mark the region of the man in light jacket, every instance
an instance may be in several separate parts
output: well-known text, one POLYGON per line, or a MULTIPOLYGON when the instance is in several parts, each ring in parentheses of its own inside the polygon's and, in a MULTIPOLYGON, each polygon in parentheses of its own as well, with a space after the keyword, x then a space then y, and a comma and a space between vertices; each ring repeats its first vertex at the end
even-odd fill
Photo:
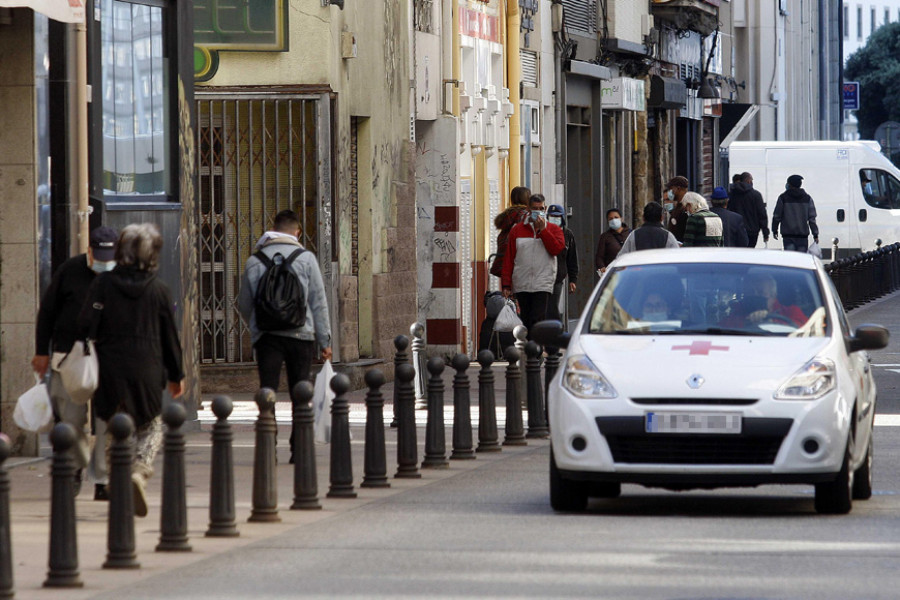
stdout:
MULTIPOLYGON (((300 217, 295 211, 285 210, 276 214, 273 230, 265 233, 257 243, 257 249, 271 259, 278 253, 286 260, 296 249, 304 249, 290 265, 306 295, 306 317, 303 325, 297 328, 272 331, 261 331, 257 323, 256 312, 257 286, 267 268, 257 256, 250 255, 245 265, 238 302, 240 313, 249 325, 258 368, 260 385, 277 391, 282 365, 286 365, 289 390, 298 382, 309 379, 316 343, 321 349, 320 359, 327 360, 332 357, 330 323, 324 284, 316 258, 312 252, 305 250, 298 240, 300 232, 300 217)), ((291 463, 293 463, 294 432, 291 438, 291 463)))
POLYGON ((528 330, 530 339, 532 326, 537 322, 548 318, 549 305, 557 273, 557 261, 555 257, 565 248, 565 238, 561 227, 547 221, 545 210, 545 199, 541 194, 535 194, 530 197, 531 214, 524 221, 515 225, 509 234, 507 252, 504 259, 502 279, 503 295, 507 297, 514 293, 519 304, 522 322, 528 330))

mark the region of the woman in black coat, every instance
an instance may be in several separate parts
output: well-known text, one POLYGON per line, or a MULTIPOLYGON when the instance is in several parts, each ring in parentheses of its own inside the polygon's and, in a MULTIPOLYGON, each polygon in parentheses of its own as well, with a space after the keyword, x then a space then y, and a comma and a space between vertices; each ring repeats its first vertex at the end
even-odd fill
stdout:
POLYGON ((135 421, 135 460, 133 474, 135 512, 139 517, 147 514, 145 490, 147 479, 153 474, 152 464, 162 440, 161 422, 162 396, 165 388, 174 399, 182 395, 183 388, 182 351, 175 324, 172 299, 168 288, 156 275, 162 239, 157 228, 151 224, 128 225, 122 230, 116 252, 117 265, 113 271, 98 276, 90 287, 87 300, 81 312, 79 326, 84 338, 96 327, 95 343, 99 365, 99 386, 93 398, 98 417, 107 421, 118 412, 127 413, 135 421))

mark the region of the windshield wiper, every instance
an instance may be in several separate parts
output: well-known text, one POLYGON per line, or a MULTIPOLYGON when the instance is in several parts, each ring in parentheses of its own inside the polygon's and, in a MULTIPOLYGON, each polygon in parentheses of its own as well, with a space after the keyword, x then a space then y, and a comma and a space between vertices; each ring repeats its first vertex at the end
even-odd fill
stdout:
POLYGON ((721 335, 744 336, 762 336, 777 335, 762 330, 758 331, 749 331, 741 329, 714 327, 699 329, 691 329, 671 330, 655 332, 660 335, 721 335))

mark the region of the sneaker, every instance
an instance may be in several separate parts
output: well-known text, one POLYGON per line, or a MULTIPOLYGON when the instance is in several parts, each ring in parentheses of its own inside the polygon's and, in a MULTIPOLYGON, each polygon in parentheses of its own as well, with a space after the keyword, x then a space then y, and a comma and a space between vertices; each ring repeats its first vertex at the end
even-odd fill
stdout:
POLYGON ((139 517, 145 517, 148 513, 148 509, 146 497, 144 481, 138 475, 132 477, 133 490, 134 508, 135 515, 139 517))
POLYGON ((108 501, 109 497, 107 487, 105 484, 95 484, 94 501, 108 501))

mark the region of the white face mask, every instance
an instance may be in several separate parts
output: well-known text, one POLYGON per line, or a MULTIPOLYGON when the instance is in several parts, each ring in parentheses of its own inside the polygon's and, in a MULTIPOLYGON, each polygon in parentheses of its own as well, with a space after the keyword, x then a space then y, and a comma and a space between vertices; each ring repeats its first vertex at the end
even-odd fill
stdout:
POLYGON ((867 182, 864 187, 864 189, 865 193, 871 195, 873 194, 871 182, 867 182))
POLYGON ((561 226, 562 222, 562 218, 561 217, 557 217, 550 216, 547 220, 551 223, 556 225, 561 226))
POLYGON ((664 208, 667 212, 671 212, 674 208, 674 204, 672 203, 666 203, 664 208))
POLYGON ((643 320, 648 321, 655 322, 664 321, 668 319, 668 314, 664 311, 661 312, 657 311, 651 312, 643 312, 643 320))
POLYGON ((90 268, 95 272, 99 274, 100 273, 112 271, 116 265, 116 261, 99 261, 95 259, 92 264, 90 268))
POLYGON ((667 200, 674 201, 675 197, 675 195, 673 190, 669 189, 666 193, 667 200))
POLYGON ((622 220, 618 218, 614 218, 608 221, 608 223, 609 227, 614 230, 618 230, 622 225, 622 220))

